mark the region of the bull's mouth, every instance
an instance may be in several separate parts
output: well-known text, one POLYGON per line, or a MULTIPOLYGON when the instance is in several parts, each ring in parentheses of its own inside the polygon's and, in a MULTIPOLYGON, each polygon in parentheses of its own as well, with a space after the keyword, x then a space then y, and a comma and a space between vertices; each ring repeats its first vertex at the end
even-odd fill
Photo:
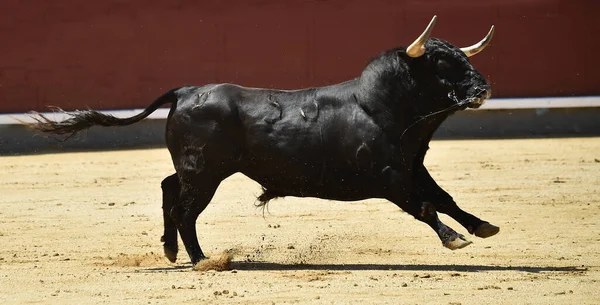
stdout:
POLYGON ((469 108, 473 108, 475 109, 480 107, 484 104, 487 99, 488 98, 480 97, 475 97, 474 99, 473 97, 471 101, 468 105, 469 108))
POLYGON ((454 91, 451 91, 448 95, 448 97, 456 102, 458 106, 468 108, 473 108, 475 109, 481 107, 485 102, 485 101, 491 97, 491 90, 484 88, 475 88, 473 94, 469 94, 469 97, 463 98, 464 99, 459 99, 454 91))

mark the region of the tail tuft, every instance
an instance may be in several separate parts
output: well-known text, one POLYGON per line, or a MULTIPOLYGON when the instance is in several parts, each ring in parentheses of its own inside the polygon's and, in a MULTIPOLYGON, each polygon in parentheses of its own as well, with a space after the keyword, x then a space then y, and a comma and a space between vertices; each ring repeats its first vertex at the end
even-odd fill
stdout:
POLYGON ((30 112, 30 117, 37 122, 31 123, 22 123, 30 128, 45 133, 49 133, 59 135, 67 135, 60 141, 65 141, 73 137, 80 131, 96 125, 105 126, 120 126, 127 125, 128 120, 120 119, 111 115, 103 114, 97 111, 89 109, 87 110, 78 110, 71 112, 67 112, 57 107, 50 107, 54 113, 66 114, 69 118, 62 121, 54 121, 42 114, 34 111, 30 112))
POLYGON ((150 105, 140 113, 134 116, 126 118, 119 118, 90 109, 86 110, 78 110, 71 112, 67 112, 57 107, 49 107, 55 113, 67 115, 67 119, 60 121, 55 121, 40 113, 34 111, 30 112, 30 117, 36 122, 30 123, 21 121, 21 123, 32 129, 45 133, 60 135, 66 137, 56 140, 65 141, 76 135, 80 131, 95 126, 124 126, 136 123, 147 117, 161 106, 168 103, 175 103, 177 100, 177 91, 181 88, 176 88, 167 92, 157 99, 150 105))

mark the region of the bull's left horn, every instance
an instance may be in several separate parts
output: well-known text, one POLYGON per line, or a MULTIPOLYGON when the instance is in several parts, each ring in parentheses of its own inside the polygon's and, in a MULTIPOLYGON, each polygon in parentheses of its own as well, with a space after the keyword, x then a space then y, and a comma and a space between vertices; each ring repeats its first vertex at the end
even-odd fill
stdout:
POLYGON ((461 49, 466 55, 468 57, 475 55, 483 50, 490 42, 493 36, 494 32, 494 25, 492 25, 491 28, 485 38, 483 39, 479 42, 473 45, 468 47, 462 48, 461 49))
POLYGON ((410 57, 415 58, 422 56, 426 50, 424 45, 426 41, 429 37, 436 22, 437 16, 433 16, 433 17, 429 24, 423 33, 406 49, 406 52, 410 57))

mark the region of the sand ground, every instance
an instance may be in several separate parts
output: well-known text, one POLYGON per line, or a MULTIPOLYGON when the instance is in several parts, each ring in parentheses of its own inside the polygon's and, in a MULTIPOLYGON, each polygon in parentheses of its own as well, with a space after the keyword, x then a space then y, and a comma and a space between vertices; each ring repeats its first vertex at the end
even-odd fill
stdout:
MULTIPOLYGON (((162 224, 160 180, 173 172, 167 149, 50 154, 0 158, 0 303, 106 303, 110 304, 215 303, 415 304, 599 304, 600 292, 600 138, 468 141, 433 141, 426 163, 438 183, 452 194, 462 208, 501 227, 501 233, 489 239, 472 238, 473 244, 456 252, 445 249, 431 229, 384 200, 375 199, 357 202, 339 202, 305 198, 286 198, 272 201, 265 215, 253 206, 260 186, 240 174, 223 181, 211 204, 198 219, 197 225, 201 247, 215 258, 227 250, 234 254, 231 270, 222 272, 193 270, 184 251, 180 252, 177 263, 171 264, 162 255, 162 224)), ((448 217, 442 216, 442 221, 466 235, 466 230, 448 217)))

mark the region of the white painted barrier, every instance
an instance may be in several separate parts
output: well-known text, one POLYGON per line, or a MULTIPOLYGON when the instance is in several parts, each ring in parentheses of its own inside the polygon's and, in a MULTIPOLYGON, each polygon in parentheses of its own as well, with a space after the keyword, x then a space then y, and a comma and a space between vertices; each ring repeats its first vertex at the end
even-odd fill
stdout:
MULTIPOLYGON (((530 109, 572 108, 579 108, 600 107, 600 96, 585 96, 583 97, 551 97, 529 98, 501 98, 488 100, 483 106, 475 111, 490 110, 530 109)), ((17 120, 21 120, 25 122, 32 122, 33 120, 26 114, 15 113, 17 114, 0 114, 0 125, 15 124, 20 124, 17 120)), ((113 115, 117 117, 131 117, 143 111, 143 109, 130 109, 128 110, 116 110, 100 111, 103 113, 113 115)), ((147 119, 166 119, 170 108, 160 108, 150 115, 147 119)), ((48 112, 50 113, 42 113, 52 119, 59 120, 65 119, 67 116, 63 114, 48 112)))

